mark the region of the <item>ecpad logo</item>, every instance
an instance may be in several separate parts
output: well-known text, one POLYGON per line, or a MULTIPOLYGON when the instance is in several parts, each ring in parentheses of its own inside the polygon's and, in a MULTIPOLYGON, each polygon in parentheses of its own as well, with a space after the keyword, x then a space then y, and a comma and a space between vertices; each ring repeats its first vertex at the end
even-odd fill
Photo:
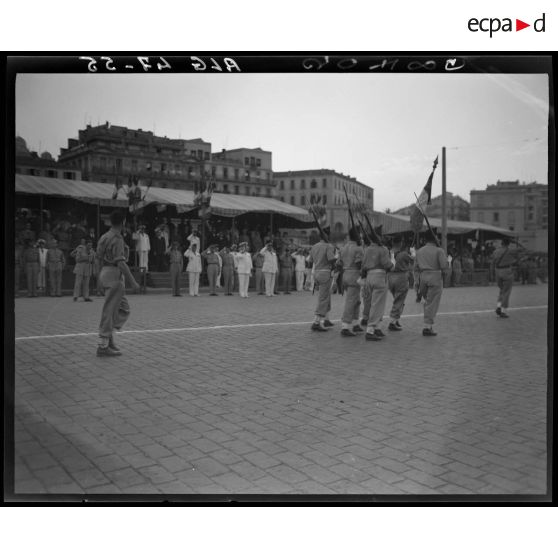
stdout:
MULTIPOLYGON (((484 18, 480 19, 472 18, 468 22, 468 29, 472 32, 488 32, 491 39, 493 34, 500 31, 505 32, 514 32, 512 18, 484 18)), ((535 32, 545 32, 545 13, 543 13, 541 18, 536 19, 533 24, 533 28, 535 32)), ((519 31, 531 26, 532 25, 516 18, 515 21, 515 31, 519 31)))

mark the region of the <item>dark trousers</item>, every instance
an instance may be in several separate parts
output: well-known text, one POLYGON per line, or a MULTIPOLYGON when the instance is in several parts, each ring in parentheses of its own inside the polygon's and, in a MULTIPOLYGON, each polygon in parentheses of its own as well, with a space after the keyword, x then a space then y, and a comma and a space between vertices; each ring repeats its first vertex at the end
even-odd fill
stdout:
POLYGON ((172 290, 172 295, 180 295, 180 286, 181 264, 176 264, 170 263, 170 271, 172 290))
POLYGON ((209 264, 207 267, 207 273, 210 290, 210 293, 216 293, 216 282, 219 270, 219 266, 216 264, 209 264))
POLYGON ((105 299, 103 307, 99 329, 99 336, 103 338, 110 338, 115 330, 119 330, 126 322, 130 314, 130 309, 129 304, 125 296, 125 288, 121 273, 116 267, 103 267, 100 274, 101 285, 105 288, 105 299))
POLYGON ((264 293, 265 291, 264 278, 261 267, 257 268, 259 267, 255 268, 255 290, 259 293, 264 293))
POLYGON ((62 264, 56 264, 50 266, 48 270, 49 277, 50 291, 50 296, 61 296, 62 270, 62 264))
POLYGON ((28 296, 37 296, 37 279, 38 277, 40 264, 38 263, 26 263, 26 273, 28 296))
POLYGON ((226 294, 232 294, 234 289, 235 273, 234 268, 230 266, 224 266, 222 269, 223 287, 226 294))
POLYGON ((284 292, 286 293, 290 292, 291 287, 292 275, 292 268, 282 268, 281 271, 281 281, 284 292))

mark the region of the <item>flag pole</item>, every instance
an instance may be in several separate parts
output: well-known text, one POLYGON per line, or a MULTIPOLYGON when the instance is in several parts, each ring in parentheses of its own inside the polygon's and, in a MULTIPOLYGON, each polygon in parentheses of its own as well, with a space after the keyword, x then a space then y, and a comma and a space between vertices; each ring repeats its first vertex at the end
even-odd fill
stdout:
POLYGON ((445 145, 442 149, 442 215, 441 219, 442 229, 442 245, 443 251, 447 253, 447 218, 446 195, 446 148, 445 145))

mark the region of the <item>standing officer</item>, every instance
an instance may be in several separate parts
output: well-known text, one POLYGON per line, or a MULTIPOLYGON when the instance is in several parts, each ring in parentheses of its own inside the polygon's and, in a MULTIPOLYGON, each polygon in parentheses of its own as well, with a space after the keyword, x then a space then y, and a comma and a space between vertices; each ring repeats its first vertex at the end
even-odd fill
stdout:
POLYGON ((349 240, 342 248, 340 252, 340 260, 343 270, 343 282, 345 294, 345 305, 342 320, 341 336, 355 336, 357 332, 364 332, 358 323, 360 302, 360 286, 358 283, 363 256, 363 249, 356 243, 359 239, 358 232, 353 228, 349 228, 349 240))
POLYGON ((219 296, 216 292, 216 287, 217 277, 220 273, 220 257, 218 254, 218 247, 215 245, 211 245, 203 254, 207 263, 207 273, 210 290, 210 296, 219 296))
POLYGON ((496 312, 497 316, 501 318, 508 318, 509 316, 506 312, 509 305, 509 300, 513 284, 514 273, 512 267, 516 262, 517 256, 517 252, 509 247, 510 242, 507 238, 501 239, 501 246, 493 252, 493 262, 495 270, 495 274, 497 285, 499 289, 496 312))
POLYGON ((233 296, 233 291, 235 279, 235 256, 231 253, 229 248, 225 246, 221 251, 220 254, 222 262, 222 268, 223 286, 226 296, 233 296))
POLYGON ((419 273, 420 291, 425 298, 424 311, 424 327, 422 332, 424 336, 434 336, 438 334, 431 329, 440 303, 443 287, 443 274, 447 273, 449 266, 446 254, 442 248, 437 245, 437 238, 433 231, 427 231, 426 244, 416 251, 415 268, 419 273))
POLYGON ((362 267, 362 276, 366 278, 366 286, 370 293, 370 310, 369 315, 365 317, 367 324, 366 340, 372 340, 377 341, 382 339, 385 335, 379 327, 379 324, 383 317, 387 296, 387 287, 386 272, 392 269, 392 264, 389 253, 387 248, 378 244, 374 241, 373 240, 364 252, 362 267))
POLYGON ((315 318, 311 328, 314 331, 327 331, 327 327, 331 327, 333 325, 328 318, 331 307, 332 266, 335 264, 336 259, 334 247, 323 238, 311 248, 309 256, 309 263, 313 263, 315 268, 314 275, 314 280, 318 287, 318 300, 315 312, 315 318))
POLYGON ((388 286, 393 298, 393 303, 390 315, 390 323, 388 327, 389 331, 401 331, 403 326, 399 323, 409 288, 409 272, 412 268, 413 260, 407 250, 403 248, 401 239, 395 239, 393 246, 394 258, 395 262, 393 270, 388 275, 388 286))
POLYGON ((264 295, 264 278, 262 270, 264 260, 264 256, 260 252, 258 248, 258 251, 252 256, 254 269, 255 269, 255 289, 258 295, 264 295))
POLYGON ((51 246, 47 253, 47 263, 50 287, 50 295, 52 296, 61 297, 62 272, 66 264, 66 259, 62 250, 58 246, 57 240, 53 239, 51 242, 51 246))
POLYGON ((40 265, 40 257, 39 250, 33 241, 28 239, 25 240, 26 248, 23 254, 23 260, 25 268, 27 283, 28 297, 37 297, 37 282, 40 265))
POLYGON ((292 278, 293 270, 293 260, 289 248, 285 246, 282 251, 279 257, 279 264, 280 270, 281 282, 283 289, 285 295, 291 295, 290 290, 292 278))
POLYGON ((178 240, 173 240, 172 245, 166 252, 170 258, 170 272, 172 288, 172 296, 182 296, 180 292, 180 279, 183 267, 183 257, 178 240))
POLYGON ((73 301, 75 302, 81 295, 83 288, 83 293, 84 301, 93 301, 89 296, 89 285, 92 272, 94 257, 94 253, 92 249, 92 242, 82 238, 81 244, 71 253, 74 255, 76 263, 73 272, 75 275, 75 279, 73 295, 73 301))
POLYGON ((40 238, 37 243, 37 247, 39 251, 39 255, 40 265, 38 276, 38 288, 41 292, 43 296, 47 296, 47 284, 46 261, 46 257, 48 251, 46 247, 46 243, 44 239, 40 238))
POLYGON ((102 235, 98 243, 96 257, 100 271, 99 279, 105 290, 105 296, 99 329, 99 343, 97 349, 97 356, 117 356, 121 354, 114 341, 114 332, 121 329, 129 317, 130 311, 129 304, 125 296, 125 278, 128 280, 135 292, 139 291, 139 285, 132 275, 126 262, 125 245, 121 232, 125 222, 125 217, 120 213, 116 211, 110 215, 111 228, 108 232, 102 235))

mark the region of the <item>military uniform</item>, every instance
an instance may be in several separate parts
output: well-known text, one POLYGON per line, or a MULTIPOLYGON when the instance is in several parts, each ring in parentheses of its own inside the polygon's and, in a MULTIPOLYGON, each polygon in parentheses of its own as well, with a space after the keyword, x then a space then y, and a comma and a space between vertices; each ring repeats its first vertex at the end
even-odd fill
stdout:
POLYGON ((344 311, 342 317, 342 334, 347 335, 346 331, 351 331, 348 336, 357 331, 362 331, 358 324, 360 301, 360 286, 358 282, 364 253, 362 247, 358 246, 355 241, 349 240, 343 247, 340 252, 340 259, 343 269, 343 283, 345 295, 345 302, 344 311))
POLYGON ((413 259, 407 251, 402 250, 394 254, 395 264, 393 269, 388 275, 388 287, 393 297, 393 302, 390 314, 391 323, 389 329, 393 331, 402 329, 399 323, 403 310, 406 298, 409 288, 409 272, 412 267, 413 259))
POLYGON ((169 252, 170 262, 170 271, 172 290, 172 296, 181 296, 180 289, 180 279, 183 267, 183 256, 181 251, 178 247, 176 248, 171 248, 169 252))
POLYGON ((66 259, 62 250, 55 246, 48 250, 46 258, 49 277, 50 289, 50 295, 60 297, 61 295, 62 273, 66 263, 66 259))
POLYGON ((264 295, 264 279, 262 269, 264 257, 258 251, 253 257, 253 261, 255 272, 255 289, 258 295, 264 295))
POLYGON ((90 301, 89 294, 90 280, 93 270, 93 265, 95 254, 90 248, 88 251, 86 246, 79 245, 74 251, 76 263, 73 270, 75 277, 73 296, 75 300, 82 295, 82 289, 83 291, 83 297, 86 301, 90 301))
POLYGON ((23 254, 23 258, 27 282, 28 297, 37 297, 37 281, 39 272, 40 262, 39 249, 35 247, 28 247, 23 254))
POLYGON ((419 274, 420 292, 425 296, 424 313, 424 321, 425 327, 423 330, 423 335, 436 335, 432 330, 432 326, 439 307, 443 288, 443 274, 448 270, 449 266, 446 255, 443 249, 435 245, 433 241, 428 243, 416 252, 415 267, 419 274))
POLYGON ((290 253, 284 252, 279 258, 279 262, 281 282, 284 292, 284 294, 290 294, 291 283, 292 279, 293 269, 293 264, 292 257, 290 253))
POLYGON ((509 300, 513 284, 514 275, 513 266, 516 262, 517 256, 516 251, 509 248, 509 246, 502 246, 494 251, 493 256, 495 271, 496 282, 499 289, 496 312, 501 317, 507 317, 505 311, 509 305, 509 300))
POLYGON ((366 286, 370 293, 370 310, 368 316, 364 316, 367 321, 367 332, 366 339, 379 340, 384 335, 379 328, 379 324, 382 320, 385 308, 387 296, 387 285, 386 272, 390 270, 392 265, 388 249, 371 242, 371 245, 365 249, 363 258, 362 267, 363 274, 366 274, 366 286))
POLYGON ((222 267, 223 287, 226 295, 232 295, 234 287, 235 279, 235 259, 233 254, 224 250, 220 253, 222 261, 222 267))
POLYGON ((315 312, 315 319, 312 327, 314 330, 321 331, 325 330, 324 323, 328 322, 328 315, 331 309, 331 288, 332 280, 331 267, 335 259, 335 251, 332 245, 323 240, 321 240, 310 249, 309 262, 314 264, 314 280, 318 287, 318 300, 315 312))
POLYGON ((210 290, 210 295, 215 296, 217 295, 216 290, 217 277, 220 271, 220 256, 215 252, 206 251, 204 254, 207 264, 207 273, 210 290))
POLYGON ((96 259, 100 269, 99 280, 105 291, 105 299, 102 310, 99 331, 102 346, 109 344, 115 330, 120 330, 130 316, 130 307, 125 295, 125 285, 123 273, 118 267, 118 262, 126 262, 124 239, 118 230, 111 228, 107 233, 103 234, 99 240, 97 247, 96 259))

